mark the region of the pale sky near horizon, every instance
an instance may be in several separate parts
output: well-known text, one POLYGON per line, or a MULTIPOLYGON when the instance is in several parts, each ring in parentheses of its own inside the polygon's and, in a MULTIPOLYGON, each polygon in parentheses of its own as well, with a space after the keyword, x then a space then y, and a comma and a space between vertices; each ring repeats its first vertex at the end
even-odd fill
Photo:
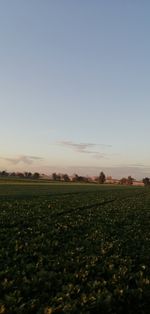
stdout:
POLYGON ((104 168, 107 175, 119 176, 130 175, 140 178, 146 175, 150 177, 150 147, 149 143, 150 125, 149 121, 150 115, 150 4, 149 0, 112 0, 93 0, 58 0, 54 1, 48 0, 0 0, 0 109, 1 114, 0 131, 0 170, 5 169, 9 171, 26 170, 50 173, 54 170, 71 173, 78 172, 84 174, 95 175, 104 168))

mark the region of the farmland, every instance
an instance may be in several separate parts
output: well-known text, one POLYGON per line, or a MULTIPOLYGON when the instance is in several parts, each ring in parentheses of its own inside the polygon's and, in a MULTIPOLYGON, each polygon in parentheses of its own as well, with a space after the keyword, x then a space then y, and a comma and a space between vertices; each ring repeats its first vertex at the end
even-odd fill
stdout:
POLYGON ((21 313, 36 313, 41 314, 62 313, 67 314, 72 313, 108 313, 112 314, 123 313, 149 313, 150 297, 150 190, 143 188, 93 185, 87 184, 53 184, 33 182, 0 181, 0 288, 1 292, 0 301, 0 313, 21 313))

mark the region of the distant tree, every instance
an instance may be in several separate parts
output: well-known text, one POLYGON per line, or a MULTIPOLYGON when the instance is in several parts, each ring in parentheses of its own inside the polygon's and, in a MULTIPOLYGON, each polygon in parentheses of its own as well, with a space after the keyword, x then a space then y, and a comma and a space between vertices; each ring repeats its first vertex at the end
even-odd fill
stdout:
POLYGON ((62 176, 62 180, 66 182, 69 182, 70 180, 69 176, 67 175, 69 174, 63 174, 62 176))
POLYGON ((16 177, 16 173, 15 172, 11 172, 13 173, 10 173, 11 178, 12 177, 16 177))
POLYGON ((25 172, 24 175, 25 178, 32 178, 32 173, 30 172, 25 172))
POLYGON ((78 182, 86 182, 86 178, 83 176, 79 176, 78 178, 78 182))
POLYGON ((57 174, 57 181, 61 181, 61 174, 57 174))
POLYGON ((88 183, 89 182, 89 178, 87 177, 83 177, 83 181, 84 183, 88 183))
POLYGON ((57 180, 57 174, 56 173, 52 173, 52 180, 55 181, 57 180))
POLYGON ((143 182, 145 186, 149 186, 150 184, 150 178, 146 177, 143 179, 143 182))
POLYGON ((15 174, 17 175, 16 176, 20 178, 24 178, 25 176, 23 173, 19 172, 15 174))
POLYGON ((10 175, 9 174, 7 171, 3 170, 0 174, 2 177, 6 177, 10 175))
POLYGON ((128 176, 127 180, 127 184, 130 185, 132 185, 134 180, 131 176, 128 176))
POLYGON ((52 173, 52 180, 55 181, 60 181, 61 179, 61 175, 60 174, 52 173))
POLYGON ((88 178, 84 176, 80 176, 76 174, 75 174, 73 178, 72 179, 73 182, 78 182, 83 183, 81 182, 85 183, 89 182, 89 179, 88 178))
POLYGON ((106 181, 106 177, 104 173, 105 172, 100 172, 100 174, 98 178, 98 182, 101 184, 102 184, 106 181))
POLYGON ((73 182, 79 182, 79 176, 76 174, 75 174, 72 179, 73 182))
POLYGON ((124 178, 120 179, 120 184, 125 185, 127 184, 128 180, 127 178, 123 177, 124 178))
POLYGON ((34 179, 39 179, 40 175, 38 172, 35 172, 32 177, 34 179))

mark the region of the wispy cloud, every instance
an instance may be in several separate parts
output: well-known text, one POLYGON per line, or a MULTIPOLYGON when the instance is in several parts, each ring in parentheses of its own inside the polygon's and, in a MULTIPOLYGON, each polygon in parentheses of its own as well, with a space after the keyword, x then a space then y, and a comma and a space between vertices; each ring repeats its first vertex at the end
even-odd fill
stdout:
POLYGON ((71 141, 61 141, 56 144, 58 144, 71 149, 75 151, 76 152, 87 154, 89 154, 93 157, 97 159, 102 158, 107 158, 106 154, 103 153, 98 150, 94 150, 94 148, 99 147, 102 149, 107 148, 112 146, 110 145, 104 144, 88 143, 82 142, 84 143, 75 143, 71 141))
POLYGON ((132 164, 128 164, 128 167, 137 167, 141 168, 144 167, 145 169, 145 165, 140 163, 134 163, 132 164))
POLYGON ((108 159, 108 155, 103 153, 96 152, 93 156, 95 159, 102 159, 103 158, 108 159))
POLYGON ((23 163, 29 165, 33 163, 35 161, 40 161, 44 159, 42 157, 34 156, 22 155, 14 158, 4 158, 0 157, 0 159, 2 159, 11 163, 15 165, 21 163, 23 163))
POLYGON ((61 141, 59 142, 58 143, 58 144, 71 148, 77 151, 84 151, 89 148, 92 147, 93 147, 96 145, 92 143, 75 143, 71 141, 61 141))

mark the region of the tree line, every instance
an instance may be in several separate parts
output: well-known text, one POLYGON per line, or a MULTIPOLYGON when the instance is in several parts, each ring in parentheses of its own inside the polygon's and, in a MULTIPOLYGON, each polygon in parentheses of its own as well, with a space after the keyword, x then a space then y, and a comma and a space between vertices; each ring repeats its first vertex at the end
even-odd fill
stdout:
MULTIPOLYGON (((63 181, 68 182, 72 181, 73 182, 84 182, 86 183, 91 182, 91 178, 89 177, 83 176, 77 175, 79 174, 74 174, 74 175, 71 179, 68 174, 61 174, 53 173, 52 176, 51 175, 53 181, 63 181)), ((99 176, 95 178, 95 181, 102 184, 105 183, 106 179, 106 177, 104 173, 102 171, 99 176)))
POLYGON ((19 172, 10 172, 10 173, 4 170, 2 171, 0 171, 0 177, 8 177, 21 178, 34 179, 38 179, 40 178, 40 174, 37 172, 32 173, 30 172, 23 172, 25 173, 19 172))
MULTIPOLYGON (((52 173, 51 178, 52 181, 61 181, 68 182, 73 181, 71 182, 88 183, 93 182, 101 184, 107 183, 106 182, 107 179, 105 174, 102 170, 99 175, 93 179, 89 177, 85 176, 80 176, 82 175, 74 174, 71 178, 67 173, 63 174, 57 173, 56 172, 52 173)), ((36 180, 41 178, 41 175, 37 172, 32 173, 30 172, 8 172, 5 170, 1 171, 0 172, 0 177, 10 177, 19 178, 32 179, 36 179, 36 180)), ((124 185, 132 185, 134 180, 135 179, 131 177, 133 176, 129 176, 126 178, 124 177, 119 180, 119 184, 124 185)), ((146 177, 141 181, 143 182, 145 186, 150 186, 150 178, 146 177)), ((113 180, 110 176, 110 181, 113 180)))

